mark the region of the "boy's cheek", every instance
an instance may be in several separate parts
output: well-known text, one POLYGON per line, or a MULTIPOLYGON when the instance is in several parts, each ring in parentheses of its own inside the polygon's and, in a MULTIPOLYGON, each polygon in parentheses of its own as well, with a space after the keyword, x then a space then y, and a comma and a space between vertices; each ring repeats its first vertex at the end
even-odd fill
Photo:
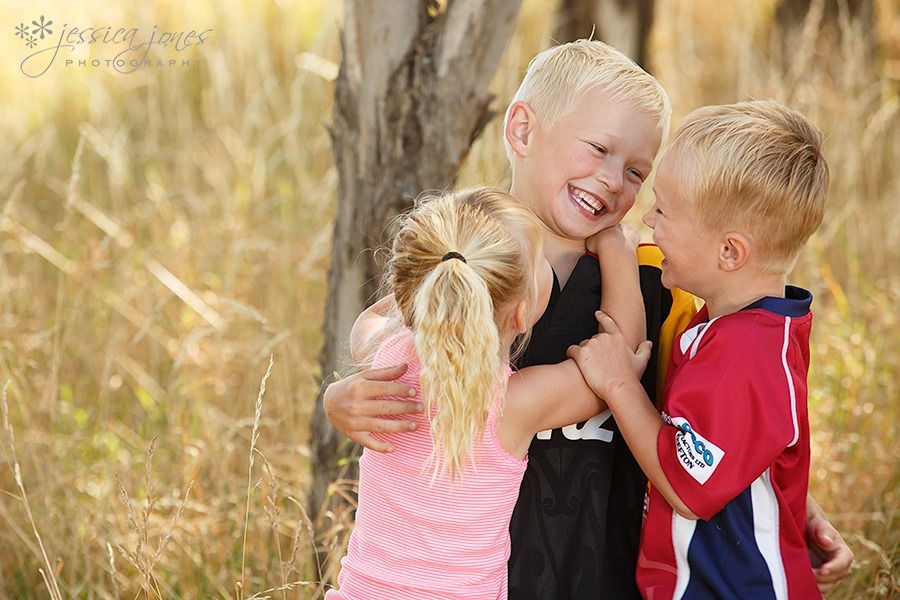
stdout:
POLYGON ((642 186, 638 185, 630 190, 628 194, 621 197, 619 202, 620 204, 616 212, 620 212, 623 215, 632 209, 636 201, 637 196, 642 186))

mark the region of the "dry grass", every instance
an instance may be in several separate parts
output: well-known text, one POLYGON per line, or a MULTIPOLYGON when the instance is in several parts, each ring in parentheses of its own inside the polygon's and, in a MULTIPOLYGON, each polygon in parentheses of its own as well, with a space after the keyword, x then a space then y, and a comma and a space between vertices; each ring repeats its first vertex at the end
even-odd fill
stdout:
MULTIPOLYGON (((100 10, 83 1, 0 8, 10 29, 0 42, 7 68, 0 75, 0 88, 13 110, 0 113, 0 199, 0 366, 5 424, 0 453, 0 597, 169 598, 194 597, 311 597, 320 590, 309 550, 315 542, 341 553, 348 533, 348 515, 327 515, 332 527, 315 540, 303 500, 307 483, 306 427, 318 381, 317 365, 336 183, 327 131, 333 62, 338 60, 339 3, 154 3, 100 10), (63 24, 215 29, 208 45, 194 50, 204 66, 185 70, 156 68, 121 76, 105 68, 55 67, 38 79, 25 78, 15 64, 26 52, 11 26, 42 13, 63 24)), ((900 146, 900 16, 890 2, 879 0, 881 47, 876 61, 866 55, 863 35, 845 22, 841 40, 825 47, 812 36, 795 40, 787 68, 769 60, 771 3, 661 0, 653 47, 654 69, 671 93, 678 118, 695 106, 755 96, 789 100, 826 130, 834 186, 827 221, 796 269, 794 279, 817 294, 811 401, 814 433, 812 491, 858 554, 855 570, 831 598, 888 597, 898 594, 898 380, 900 353, 894 304, 900 295, 898 217, 900 146)), ((529 58, 548 43, 550 7, 529 0, 493 85, 501 102, 511 95, 529 58)), ((475 145, 460 181, 504 184, 506 170, 496 121, 475 145)), ((340 481, 334 493, 352 491, 352 482, 340 481)))

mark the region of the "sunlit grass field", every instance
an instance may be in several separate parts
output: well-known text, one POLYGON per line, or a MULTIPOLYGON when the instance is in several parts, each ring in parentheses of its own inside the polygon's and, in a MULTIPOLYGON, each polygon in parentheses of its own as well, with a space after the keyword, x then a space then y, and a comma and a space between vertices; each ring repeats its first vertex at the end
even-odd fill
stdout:
MULTIPOLYGON (((0 331, 0 598, 83 598, 316 597, 314 544, 340 555, 351 524, 343 514, 326 520, 304 505, 308 485, 308 423, 320 379, 318 363, 337 180, 328 131, 341 16, 339 2, 101 3, 37 0, 27 5, 3 2, 0 44, 0 331), (56 42, 62 28, 138 28, 137 40, 164 32, 213 31, 203 45, 150 49, 151 64, 123 74, 104 63, 118 54, 112 41, 63 49, 43 75, 27 77, 21 61, 56 42), (30 48, 15 29, 44 15, 54 35, 30 48)), ((813 437, 812 492, 856 553, 855 569, 830 598, 888 598, 900 595, 900 451, 898 445, 900 338, 895 308, 900 292, 900 12, 889 0, 878 1, 877 54, 868 54, 865 33, 844 22, 839 40, 818 44, 815 30, 792 43, 784 59, 771 30, 772 2, 659 1, 651 48, 652 68, 672 95, 675 121, 698 105, 772 96, 803 111, 826 132, 833 185, 827 220, 799 262, 791 279, 816 294, 810 402, 813 437)), ((554 3, 527 0, 493 85, 499 110, 512 95, 530 57, 550 44, 554 3)), ((508 175, 496 120, 474 146, 458 182, 505 185, 508 175)), ((648 188, 629 219, 635 224, 649 201, 648 188)), ((26 70, 51 56, 49 52, 24 62, 26 70)), ((339 481, 334 493, 343 493, 353 484, 339 481)))

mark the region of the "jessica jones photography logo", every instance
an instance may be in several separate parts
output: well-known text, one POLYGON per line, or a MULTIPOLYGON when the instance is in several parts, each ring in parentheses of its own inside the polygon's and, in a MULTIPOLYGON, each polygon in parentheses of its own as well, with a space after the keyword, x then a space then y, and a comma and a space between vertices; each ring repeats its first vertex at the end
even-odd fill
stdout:
POLYGON ((202 60, 185 51, 202 46, 212 37, 212 28, 174 31, 161 31, 157 25, 148 30, 135 27, 98 26, 56 25, 42 14, 39 19, 32 20, 30 24, 22 22, 15 27, 15 36, 21 39, 29 53, 21 62, 20 69, 27 77, 35 78, 45 74, 55 64, 64 68, 96 68, 107 67, 124 74, 132 73, 141 68, 186 68, 199 66, 202 60))

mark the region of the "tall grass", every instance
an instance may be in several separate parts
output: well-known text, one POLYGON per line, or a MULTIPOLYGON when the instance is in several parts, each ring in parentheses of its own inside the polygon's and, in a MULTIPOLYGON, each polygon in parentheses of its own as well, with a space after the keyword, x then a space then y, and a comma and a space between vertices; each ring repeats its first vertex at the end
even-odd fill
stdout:
MULTIPOLYGON (((161 540, 194 481, 171 539, 153 565, 154 597, 232 596, 244 570, 244 596, 308 576, 304 552, 293 552, 294 562, 282 568, 279 557, 292 557, 292 543, 310 544, 303 512, 291 499, 304 498, 307 483, 305 438, 311 399, 317 388, 317 364, 335 180, 323 118, 332 95, 329 82, 297 65, 305 51, 337 59, 338 15, 330 5, 285 7, 227 3, 187 7, 171 2, 107 12, 85 2, 25 9, 4 8, 7 23, 29 22, 42 11, 58 24, 113 25, 132 23, 143 28, 214 28, 213 38, 191 58, 203 59, 203 67, 191 70, 155 69, 121 76, 107 69, 55 68, 34 81, 16 71, 25 46, 4 36, 4 93, 15 99, 15 111, 4 111, 0 196, 4 199, 0 240, 0 378, 11 383, 8 396, 22 478, 58 584, 65 596, 129 597, 144 589, 143 575, 116 550, 135 547, 135 524, 118 499, 117 475, 139 506, 153 506, 138 522, 150 542, 161 540), (251 471, 251 508, 247 513, 247 452, 256 433, 271 476, 278 479, 281 503, 275 526, 265 512, 259 464, 251 471), (280 367, 270 376, 266 410, 254 421, 258 380, 271 353, 280 367), (145 450, 153 437, 155 495, 140 478, 145 450)), ((13 473, 0 468, 0 597, 45 597, 39 568, 44 568, 13 473)), ((11 465, 9 447, 3 446, 3 462, 11 465)))
MULTIPOLYGON (((334 63, 338 61, 339 3, 150 3, 101 8, 84 1, 0 8, 9 29, 0 39, 0 89, 14 110, 0 112, 0 199, 0 378, 6 386, 4 421, 10 428, 0 450, 0 597, 83 597, 311 597, 317 593, 310 547, 319 543, 340 552, 350 527, 346 515, 331 515, 334 527, 315 540, 303 500, 308 480, 307 423, 319 379, 318 360, 336 182, 327 129, 334 63), (36 80, 21 75, 17 64, 27 49, 11 28, 43 14, 60 23, 214 30, 211 40, 190 57, 204 61, 199 68, 153 68, 122 76, 105 68, 55 67, 36 80), (270 376, 263 376, 269 355, 275 356, 270 376)), ((770 3, 660 2, 651 65, 672 95, 677 119, 696 105, 772 96, 802 109, 827 132, 834 191, 826 222, 795 270, 794 279, 816 293, 811 400, 814 433, 812 491, 857 553, 856 569, 831 598, 888 597, 898 592, 897 376, 900 360, 894 303, 900 292, 897 276, 900 133, 896 32, 900 18, 889 2, 879 2, 881 46, 876 61, 866 55, 862 35, 846 22, 839 42, 826 47, 809 38, 791 41, 791 61, 773 60, 770 3)), ((549 43, 552 6, 529 0, 493 85, 501 106, 510 97, 530 57, 549 43)), ((459 182, 504 184, 507 173, 496 120, 474 146, 459 182)), ((335 482, 335 494, 352 490, 352 482, 335 482)))

